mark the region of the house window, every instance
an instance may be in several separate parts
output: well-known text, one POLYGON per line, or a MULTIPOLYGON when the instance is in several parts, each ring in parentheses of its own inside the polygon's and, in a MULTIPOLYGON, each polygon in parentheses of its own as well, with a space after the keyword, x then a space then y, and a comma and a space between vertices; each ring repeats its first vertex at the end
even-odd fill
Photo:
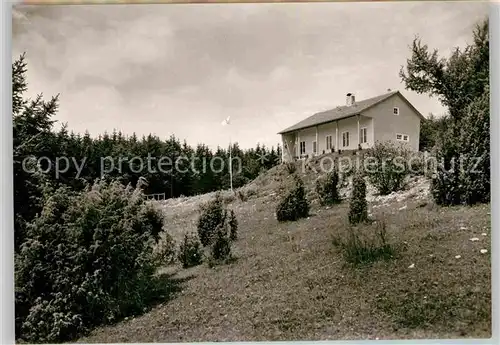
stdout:
POLYGON ((396 140, 401 141, 409 142, 409 135, 403 134, 396 134, 396 140))
POLYGON ((348 147, 349 145, 349 132, 343 132, 342 135, 342 139, 343 147, 348 147))
POLYGON ((361 128, 360 131, 360 143, 367 143, 367 128, 361 128))
POLYGON ((300 155, 301 155, 305 154, 306 150, 305 149, 305 141, 301 141, 300 144, 300 155))
POLYGON ((395 115, 399 115, 399 108, 398 107, 394 107, 393 110, 393 114, 395 115))
POLYGON ((333 148, 332 143, 332 137, 333 136, 329 135, 327 136, 326 137, 326 148, 327 150, 331 150, 333 148))
POLYGON ((313 143, 313 153, 316 154, 317 152, 317 142, 315 141, 313 141, 312 145, 313 143))

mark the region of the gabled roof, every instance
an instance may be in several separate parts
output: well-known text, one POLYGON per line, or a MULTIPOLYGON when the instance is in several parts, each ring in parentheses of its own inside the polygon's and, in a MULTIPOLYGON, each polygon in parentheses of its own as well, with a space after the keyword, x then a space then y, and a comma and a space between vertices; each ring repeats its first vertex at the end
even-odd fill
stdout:
POLYGON ((285 129, 277 134, 281 134, 318 125, 353 116, 359 114, 364 111, 397 94, 416 112, 419 117, 424 118, 422 114, 415 109, 411 104, 398 90, 360 101, 356 101, 353 106, 340 106, 333 109, 317 113, 299 122, 292 126, 285 129))

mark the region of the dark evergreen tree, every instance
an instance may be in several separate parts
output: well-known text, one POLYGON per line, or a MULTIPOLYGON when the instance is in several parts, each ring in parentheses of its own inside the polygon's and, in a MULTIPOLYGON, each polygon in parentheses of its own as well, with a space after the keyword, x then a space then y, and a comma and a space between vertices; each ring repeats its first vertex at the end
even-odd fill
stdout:
POLYGON ((36 159, 43 157, 47 157, 42 167, 50 174, 53 168, 54 157, 51 147, 55 137, 51 131, 54 122, 52 118, 58 109, 58 96, 54 97, 49 101, 44 101, 41 94, 32 100, 23 97, 27 89, 27 82, 26 77, 27 67, 24 54, 12 64, 12 86, 13 122, 14 198, 15 230, 15 250, 18 251, 25 236, 25 226, 27 222, 31 221, 40 210, 42 206, 40 202, 42 195, 41 188, 46 181, 45 175, 36 172, 36 159))

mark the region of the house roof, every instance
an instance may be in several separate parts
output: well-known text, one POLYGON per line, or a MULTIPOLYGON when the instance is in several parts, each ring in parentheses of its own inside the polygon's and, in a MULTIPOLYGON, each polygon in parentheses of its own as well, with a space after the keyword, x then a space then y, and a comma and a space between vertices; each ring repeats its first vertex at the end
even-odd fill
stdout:
POLYGON ((317 113, 299 122, 292 126, 285 129, 277 134, 282 134, 322 124, 356 115, 372 107, 394 95, 399 94, 406 103, 416 112, 419 117, 424 118, 411 104, 400 92, 396 90, 378 96, 355 102, 354 106, 340 106, 333 109, 317 113))

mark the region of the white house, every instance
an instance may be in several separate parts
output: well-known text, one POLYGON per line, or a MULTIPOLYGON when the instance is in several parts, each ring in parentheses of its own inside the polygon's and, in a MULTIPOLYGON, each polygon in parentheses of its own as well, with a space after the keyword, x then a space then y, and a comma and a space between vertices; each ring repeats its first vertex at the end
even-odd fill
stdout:
POLYGON ((308 156, 315 156, 331 152, 348 150, 365 149, 373 146, 375 142, 393 141, 407 145, 409 149, 418 151, 419 145, 420 122, 425 117, 398 91, 390 91, 382 95, 359 101, 349 92, 346 97, 346 105, 340 106, 333 109, 317 113, 278 133, 282 136, 283 161, 289 161, 308 156))

